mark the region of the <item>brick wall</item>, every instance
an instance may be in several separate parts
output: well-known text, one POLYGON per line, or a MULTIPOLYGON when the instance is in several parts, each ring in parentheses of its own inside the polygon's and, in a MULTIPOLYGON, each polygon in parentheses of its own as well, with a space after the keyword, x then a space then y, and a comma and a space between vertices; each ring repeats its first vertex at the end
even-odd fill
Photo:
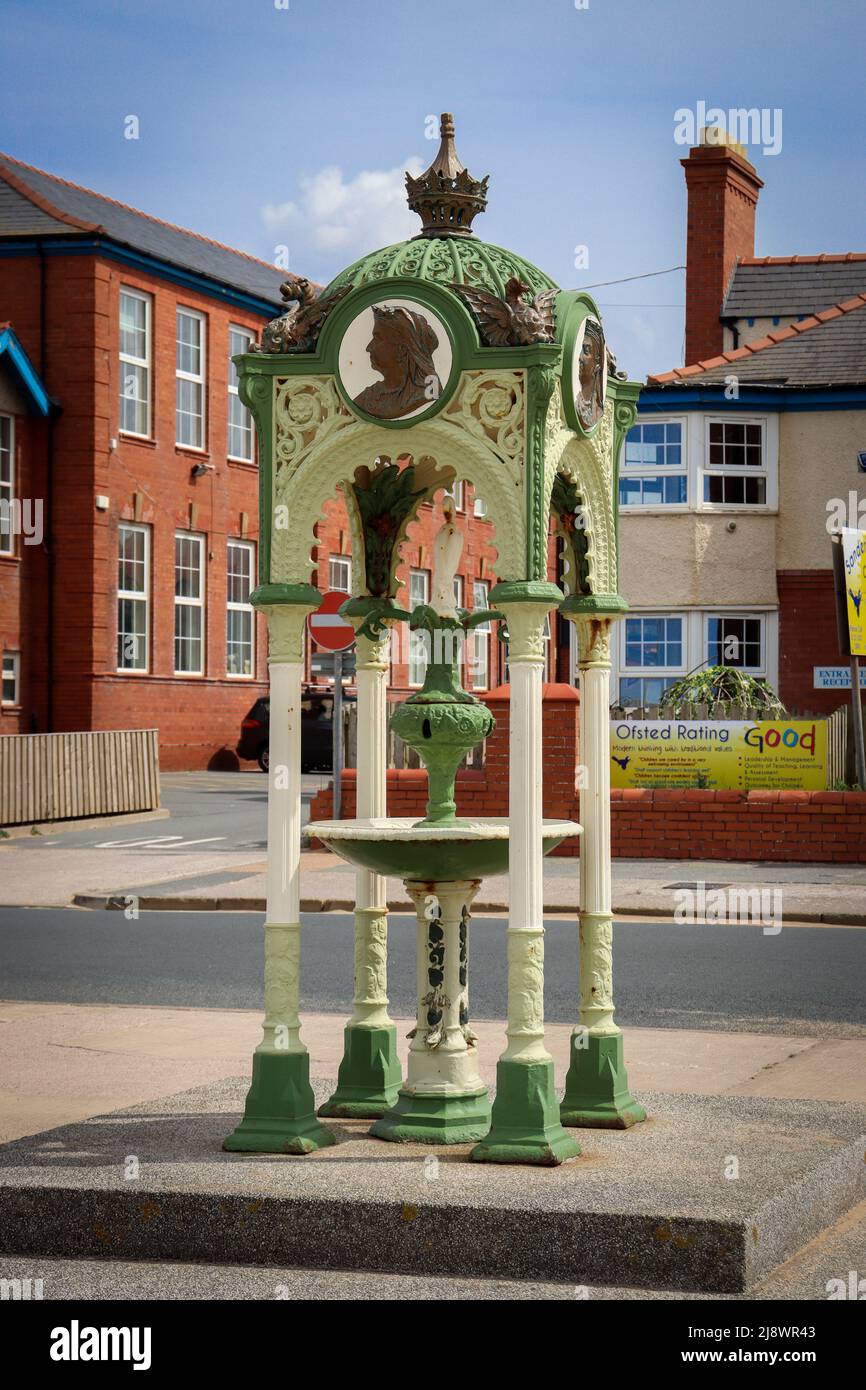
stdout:
POLYGON ((866 792, 755 791, 678 789, 615 789, 612 793, 612 852, 616 857, 807 862, 863 863, 866 858, 866 792))
POLYGON ((787 709, 793 713, 801 712, 829 714, 846 702, 847 694, 844 690, 815 690, 813 684, 813 668, 818 665, 848 666, 847 658, 840 657, 837 632, 833 572, 829 569, 777 571, 779 602, 779 695, 787 709))
MULTIPOLYGON (((48 553, 44 538, 39 544, 27 544, 22 534, 15 539, 13 555, 0 555, 0 650, 19 654, 19 687, 18 704, 0 704, 0 734, 45 731, 48 726, 46 695, 46 642, 39 637, 46 631, 48 553)), ((17 498, 44 499, 46 490, 46 453, 49 427, 45 419, 27 413, 26 404, 4 381, 5 391, 0 392, 0 412, 11 417, 13 424, 14 473, 17 498)), ((38 515, 32 510, 23 515, 26 522, 38 523, 38 515)))

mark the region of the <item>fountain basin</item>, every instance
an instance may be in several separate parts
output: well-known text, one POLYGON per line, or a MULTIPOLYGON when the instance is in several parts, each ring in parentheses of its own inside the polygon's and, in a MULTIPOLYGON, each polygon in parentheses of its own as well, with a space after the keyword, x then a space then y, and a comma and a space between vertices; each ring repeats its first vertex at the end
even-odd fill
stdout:
MULTIPOLYGON (((410 882, 473 880, 507 871, 509 855, 509 822, 507 818, 462 818, 450 823, 426 825, 413 818, 382 817, 366 819, 309 822, 308 830, 347 862, 383 875, 395 876, 410 882)), ((544 820, 542 824, 543 851, 545 856, 564 840, 582 834, 582 827, 574 821, 544 820)))

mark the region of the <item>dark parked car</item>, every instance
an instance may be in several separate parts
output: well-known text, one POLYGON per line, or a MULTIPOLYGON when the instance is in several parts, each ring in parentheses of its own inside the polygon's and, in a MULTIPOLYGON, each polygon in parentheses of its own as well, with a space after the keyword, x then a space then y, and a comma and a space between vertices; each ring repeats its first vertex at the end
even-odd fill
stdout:
MULTIPOLYGON (((328 687, 307 686, 303 692, 301 709, 302 771, 332 771, 333 707, 333 694, 328 687)), ((242 722, 240 738, 236 747, 238 757, 245 760, 256 760, 263 771, 268 770, 269 714, 269 697, 260 697, 242 722)), ((344 693, 344 702, 352 702, 357 698, 354 694, 344 693)))

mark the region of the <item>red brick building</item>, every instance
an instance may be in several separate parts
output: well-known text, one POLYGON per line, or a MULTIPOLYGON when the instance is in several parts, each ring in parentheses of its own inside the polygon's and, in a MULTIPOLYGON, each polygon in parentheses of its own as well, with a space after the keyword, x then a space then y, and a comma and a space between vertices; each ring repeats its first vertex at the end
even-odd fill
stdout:
MULTIPOLYGON (((267 684, 265 626, 247 603, 257 568, 258 472, 251 418, 238 398, 231 356, 245 349, 279 308, 279 286, 286 273, 263 262, 0 154, 0 322, 7 322, 7 351, 0 350, 0 423, 5 494, 23 505, 41 503, 40 541, 15 533, 0 552, 0 633, 4 678, 0 733, 159 727, 162 767, 173 769, 234 765, 240 721, 267 684)), ((495 542, 482 505, 467 488, 455 500, 466 531, 458 600, 469 609, 487 601, 495 542)), ((322 589, 350 586, 349 533, 343 502, 334 500, 318 530, 316 583, 322 589)), ((425 508, 404 549, 402 601, 420 602, 429 586, 432 539, 442 517, 438 508, 425 508)), ((494 632, 475 636, 468 686, 480 690, 500 683, 503 665, 494 632)), ((395 651, 391 682, 398 688, 421 683, 423 662, 406 637, 395 651)), ((566 648, 550 657, 550 670, 568 671, 566 648)), ((567 643, 566 624, 552 642, 567 643)))

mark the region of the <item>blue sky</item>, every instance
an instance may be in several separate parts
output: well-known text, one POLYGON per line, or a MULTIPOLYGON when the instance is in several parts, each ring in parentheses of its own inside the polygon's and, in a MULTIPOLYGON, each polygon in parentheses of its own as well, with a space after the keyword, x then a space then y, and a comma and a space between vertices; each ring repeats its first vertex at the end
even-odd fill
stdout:
MULTIPOLYGON (((568 288, 674 267, 684 260, 685 194, 673 113, 697 105, 781 109, 783 146, 775 156, 749 149, 765 185, 758 208, 757 253, 778 255, 866 249, 863 61, 866 13, 862 0, 591 0, 580 10, 573 0, 438 0, 425 5, 382 0, 298 0, 264 0, 75 0, 0 0, 0 147, 18 157, 267 259, 287 243, 293 270, 325 281, 356 256, 412 232, 418 222, 404 209, 400 177, 410 158, 427 164, 437 146, 425 137, 425 118, 444 109, 455 112, 460 155, 475 175, 491 174, 489 210, 475 224, 483 238, 518 250, 568 288), (139 140, 124 139, 124 119, 133 114, 139 120, 139 140), (589 267, 575 268, 576 246, 588 247, 589 267)), ((683 273, 598 289, 609 339, 632 378, 682 362, 683 273)))

